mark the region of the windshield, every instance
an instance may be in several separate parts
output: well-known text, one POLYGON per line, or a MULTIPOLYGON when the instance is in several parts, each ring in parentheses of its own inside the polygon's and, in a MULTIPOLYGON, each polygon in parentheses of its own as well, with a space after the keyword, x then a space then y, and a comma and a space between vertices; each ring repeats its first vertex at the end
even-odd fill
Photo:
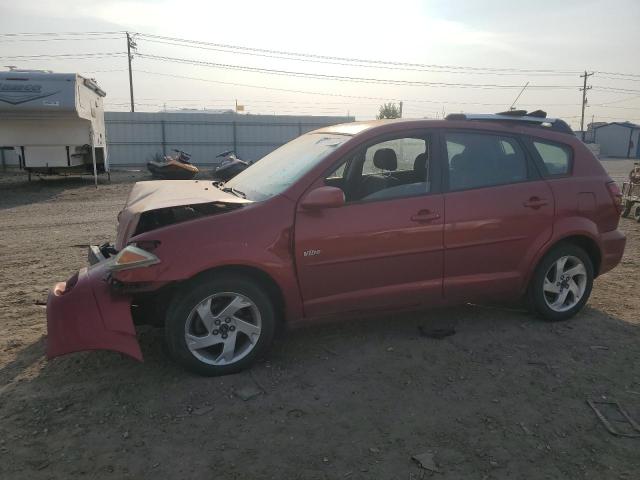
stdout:
POLYGON ((226 183, 223 187, 232 189, 244 193, 249 200, 261 201, 279 194, 293 184, 320 162, 339 146, 348 140, 350 136, 333 134, 314 133, 301 136, 273 151, 226 183))

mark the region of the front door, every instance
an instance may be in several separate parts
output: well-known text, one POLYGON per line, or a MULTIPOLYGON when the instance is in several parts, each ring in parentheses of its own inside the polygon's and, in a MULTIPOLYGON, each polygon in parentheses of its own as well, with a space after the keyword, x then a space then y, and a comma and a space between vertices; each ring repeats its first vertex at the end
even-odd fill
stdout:
POLYGON ((534 255, 551 236, 554 214, 554 201, 551 189, 539 176, 521 144, 515 137, 487 133, 449 132, 443 135, 443 145, 448 161, 448 191, 444 200, 446 213, 444 233, 445 255, 444 282, 444 296, 447 301, 471 301, 477 299, 511 300, 521 290, 534 255))
POLYGON ((296 264, 306 315, 311 316, 394 307, 402 308, 440 301, 442 295, 444 202, 439 183, 432 180, 440 177, 433 156, 433 138, 426 133, 382 139, 364 145, 313 186, 332 185, 344 189, 346 205, 312 212, 298 206, 295 229, 295 250, 296 264))

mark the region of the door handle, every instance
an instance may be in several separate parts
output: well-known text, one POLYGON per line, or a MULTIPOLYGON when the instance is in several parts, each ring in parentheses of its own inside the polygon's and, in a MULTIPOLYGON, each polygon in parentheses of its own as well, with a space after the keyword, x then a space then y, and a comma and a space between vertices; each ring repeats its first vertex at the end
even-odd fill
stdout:
POLYGON ((411 216, 411 220, 415 222, 425 223, 433 221, 439 219, 440 215, 438 213, 427 210, 420 210, 416 215, 411 216))
POLYGON ((528 208, 537 209, 542 208, 540 207, 544 206, 548 205, 548 201, 547 201, 536 196, 532 196, 528 201, 523 202, 523 206, 528 208))

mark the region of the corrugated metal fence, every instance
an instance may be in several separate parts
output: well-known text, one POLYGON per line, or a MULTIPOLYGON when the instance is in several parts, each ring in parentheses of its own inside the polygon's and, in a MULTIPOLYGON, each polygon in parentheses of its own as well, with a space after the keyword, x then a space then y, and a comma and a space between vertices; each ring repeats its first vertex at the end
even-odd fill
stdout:
POLYGON ((109 161, 112 166, 132 166, 143 165, 157 154, 171 154, 173 149, 181 149, 192 154, 192 162, 198 165, 208 165, 218 163, 217 154, 225 150, 234 150, 240 159, 257 160, 281 145, 304 133, 329 125, 354 121, 353 117, 240 115, 232 114, 186 113, 163 112, 151 113, 105 112, 105 119, 109 161))

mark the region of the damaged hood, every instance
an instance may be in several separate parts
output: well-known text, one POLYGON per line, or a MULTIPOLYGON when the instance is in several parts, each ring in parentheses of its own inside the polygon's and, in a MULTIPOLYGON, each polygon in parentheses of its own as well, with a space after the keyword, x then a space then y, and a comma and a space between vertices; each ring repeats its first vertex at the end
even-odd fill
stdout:
POLYGON ((125 206, 118 215, 118 226, 115 247, 119 250, 123 248, 136 230, 140 217, 144 212, 179 206, 212 203, 231 204, 235 205, 253 203, 249 200, 240 198, 230 193, 226 193, 215 187, 211 181, 193 180, 163 180, 159 181, 149 181, 137 182, 133 187, 127 199, 125 206))

